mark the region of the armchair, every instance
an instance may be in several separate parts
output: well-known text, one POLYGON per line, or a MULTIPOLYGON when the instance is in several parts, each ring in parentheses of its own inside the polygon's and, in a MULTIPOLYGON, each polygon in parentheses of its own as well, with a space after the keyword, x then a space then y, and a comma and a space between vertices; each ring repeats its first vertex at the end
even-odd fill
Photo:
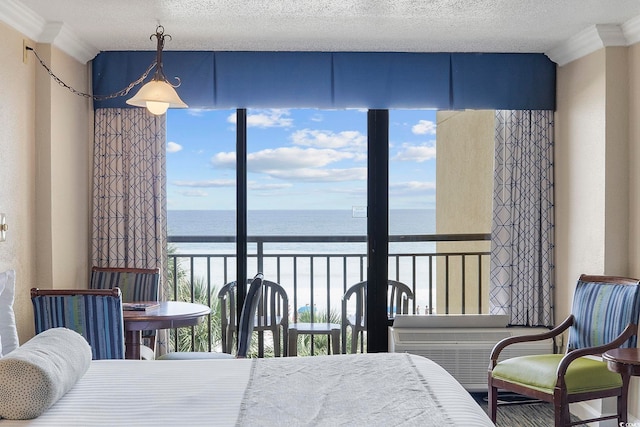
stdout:
POLYGON ((488 372, 489 412, 492 421, 496 422, 498 389, 503 389, 553 403, 556 427, 571 425, 569 407, 570 403, 617 396, 617 413, 583 421, 589 422, 615 418, 620 425, 627 422, 627 398, 630 375, 614 373, 608 370, 607 365, 599 356, 607 350, 619 347, 635 347, 637 343, 637 329, 640 301, 639 280, 621 277, 580 275, 575 291, 571 314, 558 326, 546 333, 508 338, 499 342, 492 350, 488 372), (566 353, 517 357, 497 362, 501 351, 509 345, 521 342, 540 340, 557 337, 569 328, 569 336, 566 353))

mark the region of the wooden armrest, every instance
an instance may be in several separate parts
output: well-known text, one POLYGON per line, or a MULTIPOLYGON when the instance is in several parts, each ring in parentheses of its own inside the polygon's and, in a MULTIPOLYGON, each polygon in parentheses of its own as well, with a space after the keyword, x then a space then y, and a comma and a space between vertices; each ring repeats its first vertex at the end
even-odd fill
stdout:
POLYGON ((574 321, 574 316, 570 315, 559 325, 550 331, 538 334, 524 335, 516 336, 505 338, 498 342, 491 351, 489 370, 493 369, 497 363, 500 354, 503 349, 510 345, 518 343, 527 342, 538 341, 556 337, 562 333, 572 325, 574 321))
POLYGON ((580 357, 591 355, 600 355, 608 350, 620 347, 627 339, 637 333, 637 325, 630 323, 618 337, 609 343, 604 345, 573 350, 565 355, 558 366, 557 371, 557 385, 559 386, 564 383, 564 377, 569 366, 572 362, 580 357))

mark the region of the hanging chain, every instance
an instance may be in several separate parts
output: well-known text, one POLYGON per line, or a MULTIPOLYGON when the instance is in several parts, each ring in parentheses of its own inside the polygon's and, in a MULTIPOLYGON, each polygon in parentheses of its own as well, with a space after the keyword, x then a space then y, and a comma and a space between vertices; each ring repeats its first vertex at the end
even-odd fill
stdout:
POLYGON ((125 96, 137 85, 143 82, 156 65, 156 61, 152 62, 148 68, 138 79, 131 83, 125 88, 112 94, 106 95, 94 95, 78 91, 58 78, 40 57, 36 51, 32 48, 27 46, 26 49, 32 51, 40 63, 45 69, 53 80, 57 82, 61 86, 67 89, 73 94, 98 101, 102 101, 118 97, 125 96))

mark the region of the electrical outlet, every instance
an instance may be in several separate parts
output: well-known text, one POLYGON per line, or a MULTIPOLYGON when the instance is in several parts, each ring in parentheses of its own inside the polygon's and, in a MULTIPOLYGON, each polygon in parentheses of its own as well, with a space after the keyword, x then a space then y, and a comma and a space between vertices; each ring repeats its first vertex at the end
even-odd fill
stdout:
POLYGON ((25 39, 23 39, 23 63, 28 63, 28 57, 29 53, 27 48, 32 49, 33 49, 33 45, 32 47, 31 42, 25 39))

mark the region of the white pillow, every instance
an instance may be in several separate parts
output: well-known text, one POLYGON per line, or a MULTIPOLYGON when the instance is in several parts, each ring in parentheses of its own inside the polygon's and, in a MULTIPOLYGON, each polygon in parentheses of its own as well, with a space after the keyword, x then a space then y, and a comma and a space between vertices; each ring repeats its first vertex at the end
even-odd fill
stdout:
POLYGON ((17 348, 19 344, 14 312, 13 307, 15 292, 15 270, 8 270, 0 274, 0 289, 4 289, 0 293, 0 339, 2 343, 1 354, 5 355, 17 348))
POLYGON ((64 328, 51 328, 37 335, 20 347, 0 360, 0 418, 13 419, 31 419, 40 415, 71 389, 87 370, 92 358, 91 348, 85 339, 77 332, 64 328))

